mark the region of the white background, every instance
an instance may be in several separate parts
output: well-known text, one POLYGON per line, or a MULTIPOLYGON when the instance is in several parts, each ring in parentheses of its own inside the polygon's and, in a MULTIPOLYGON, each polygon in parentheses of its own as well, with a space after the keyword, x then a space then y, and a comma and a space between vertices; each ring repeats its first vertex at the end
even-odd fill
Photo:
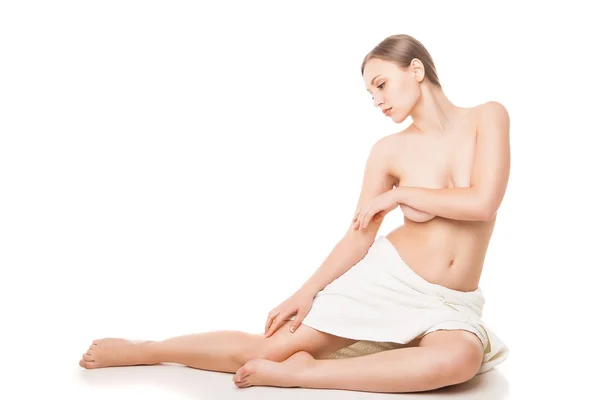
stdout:
MULTIPOLYGON (((257 388, 238 390, 229 375, 167 366, 85 371, 77 363, 94 338, 159 339, 194 332, 227 329, 261 332, 268 312, 296 290, 317 269, 347 229, 357 201, 368 151, 376 140, 410 125, 410 118, 398 126, 375 107, 359 72, 365 54, 390 34, 407 33, 421 41, 432 55, 445 93, 454 104, 465 108, 491 100, 504 104, 511 117, 512 171, 480 283, 487 299, 483 319, 510 348, 509 358, 459 398, 524 399, 550 393, 588 398, 598 395, 588 391, 597 370, 597 313, 598 225, 598 97, 597 21, 590 9, 571 0, 565 9, 543 3, 415 2, 257 2, 122 1, 5 1, 0 4, 0 226, 2 387, 0 397, 29 398, 35 394, 87 399, 143 395, 147 398, 303 398, 309 393, 299 389, 257 388)), ((323 398, 381 398, 369 393, 322 391, 323 398)), ((398 209, 389 215, 378 233, 384 235, 403 222, 398 209)))

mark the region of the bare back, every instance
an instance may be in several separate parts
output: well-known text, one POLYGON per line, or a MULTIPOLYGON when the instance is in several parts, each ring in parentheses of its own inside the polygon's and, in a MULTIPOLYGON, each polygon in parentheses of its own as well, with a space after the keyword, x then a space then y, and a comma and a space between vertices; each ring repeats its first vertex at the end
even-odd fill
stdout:
MULTIPOLYGON (((436 216, 425 222, 415 222, 409 218, 410 214, 405 211, 404 224, 385 235, 396 248, 404 261, 418 274, 428 281, 461 291, 474 291, 478 286, 487 250, 496 220, 496 215, 490 221, 468 221, 454 220, 436 216)), ((390 146, 397 146, 398 156, 392 167, 392 172, 397 180, 396 186, 415 186, 435 189, 459 187, 469 187, 475 146, 477 115, 478 107, 466 109, 464 117, 451 132, 443 136, 425 135, 416 131, 412 125, 403 131, 388 137, 390 146)))

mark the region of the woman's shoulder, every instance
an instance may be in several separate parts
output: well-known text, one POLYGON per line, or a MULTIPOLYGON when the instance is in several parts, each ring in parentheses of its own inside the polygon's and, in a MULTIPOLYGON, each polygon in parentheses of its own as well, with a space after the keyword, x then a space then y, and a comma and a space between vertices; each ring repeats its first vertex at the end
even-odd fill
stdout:
MULTIPOLYGON (((502 103, 494 100, 490 100, 483 103, 468 107, 462 107, 465 116, 469 122, 475 124, 471 126, 476 127, 481 118, 498 113, 507 113, 506 109, 502 103)), ((400 131, 389 134, 380 138, 377 142, 377 146, 385 148, 390 150, 395 147, 400 146, 412 137, 419 133, 411 123, 407 127, 400 131)))
POLYGON ((481 117, 487 113, 491 112, 495 112, 499 109, 505 109, 503 105, 499 102, 494 100, 490 100, 483 103, 479 104, 469 107, 464 107, 463 109, 465 114, 468 118, 474 122, 478 122, 481 117))
POLYGON ((474 113, 478 121, 480 118, 491 115, 504 114, 508 114, 506 107, 498 101, 491 100, 486 102, 479 105, 473 107, 474 113))
POLYGON ((488 108, 496 109, 498 108, 505 109, 505 107, 501 102, 493 100, 490 100, 475 107, 485 108, 483 107, 488 108))

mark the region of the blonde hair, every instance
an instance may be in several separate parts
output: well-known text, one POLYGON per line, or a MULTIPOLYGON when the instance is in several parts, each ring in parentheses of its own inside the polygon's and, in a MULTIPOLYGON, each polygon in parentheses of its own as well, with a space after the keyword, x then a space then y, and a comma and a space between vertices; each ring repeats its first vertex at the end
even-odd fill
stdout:
POLYGON ((361 75, 364 75, 364 69, 367 62, 374 58, 392 62, 404 69, 408 67, 413 59, 416 58, 422 62, 425 68, 425 77, 435 86, 442 88, 437 75, 436 67, 430 54, 421 42, 407 34, 395 34, 387 37, 371 50, 365 57, 361 66, 361 75))

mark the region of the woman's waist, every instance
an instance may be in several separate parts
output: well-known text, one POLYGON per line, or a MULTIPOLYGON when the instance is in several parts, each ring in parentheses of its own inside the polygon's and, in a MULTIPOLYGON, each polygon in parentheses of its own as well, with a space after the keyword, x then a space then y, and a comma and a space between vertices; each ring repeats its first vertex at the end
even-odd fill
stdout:
POLYGON ((485 252, 489 243, 493 230, 494 225, 493 221, 484 222, 476 221, 463 221, 444 219, 437 217, 432 220, 424 223, 407 222, 392 231, 387 235, 389 239, 404 240, 410 241, 414 244, 418 244, 423 250, 435 251, 436 254, 440 256, 446 253, 450 256, 465 256, 479 249, 485 252))
POLYGON ((428 281, 458 290, 467 291, 477 288, 489 241, 489 236, 477 229, 470 232, 460 228, 456 229, 443 226, 434 226, 428 222, 428 226, 420 226, 402 225, 385 236, 392 243, 405 263, 418 274, 428 281))

